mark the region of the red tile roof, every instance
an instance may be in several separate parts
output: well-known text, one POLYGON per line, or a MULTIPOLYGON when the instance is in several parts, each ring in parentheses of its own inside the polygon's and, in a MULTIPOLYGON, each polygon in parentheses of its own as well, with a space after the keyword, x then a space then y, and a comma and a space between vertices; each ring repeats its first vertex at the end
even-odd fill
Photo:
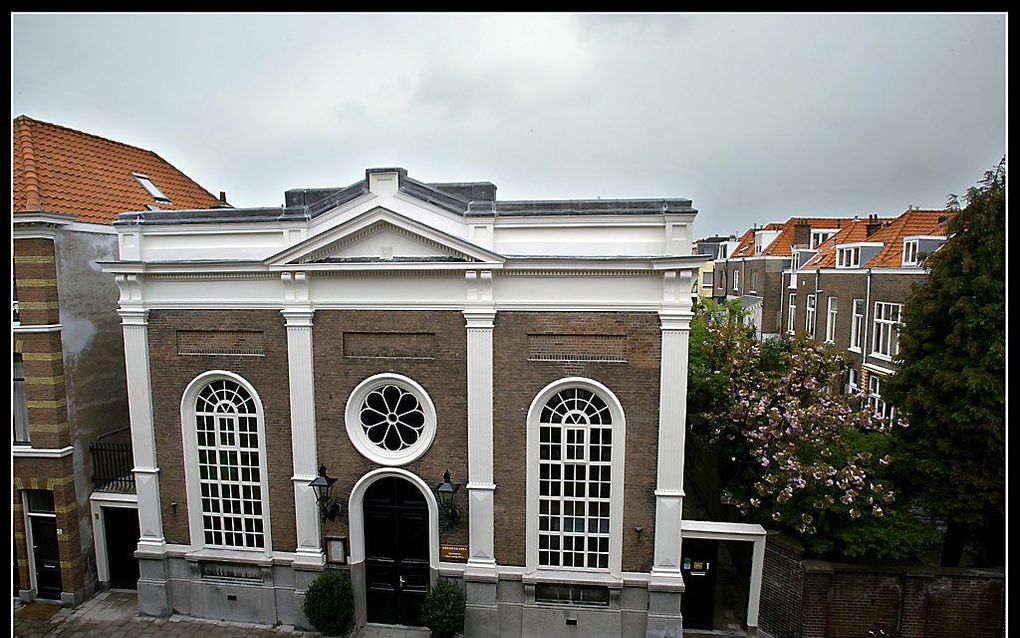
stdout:
POLYGON ((771 223, 762 228, 749 230, 742 236, 737 248, 733 253, 732 257, 754 257, 754 240, 755 230, 776 230, 780 231, 779 235, 759 254, 763 256, 771 256, 792 257, 792 249, 794 241, 795 229, 798 225, 805 224, 814 229, 838 229, 853 221, 853 218, 843 218, 827 217, 813 218, 793 217, 783 223, 771 223))
POLYGON ((863 267, 874 268, 897 268, 902 266, 903 241, 905 237, 919 235, 935 235, 946 236, 945 223, 953 213, 945 210, 922 210, 914 209, 906 211, 888 225, 873 234, 867 241, 884 242, 884 247, 863 267))
POLYGON ((217 198, 153 152, 65 127, 21 116, 13 121, 13 211, 43 211, 76 215, 80 221, 109 224, 122 212, 146 210, 149 204, 167 210, 206 209, 216 205, 217 198), (146 175, 171 202, 156 201, 132 174, 146 175))
POLYGON ((883 226, 869 237, 867 233, 867 219, 857 219, 834 236, 819 246, 818 253, 803 265, 803 269, 835 268, 836 245, 861 242, 871 242, 882 243, 883 247, 861 268, 898 268, 902 266, 903 241, 905 237, 917 235, 946 236, 945 226, 953 212, 941 210, 915 210, 911 209, 893 219, 879 218, 883 226))
POLYGON ((782 229, 782 223, 768 223, 764 228, 754 228, 749 230, 742 235, 737 246, 730 257, 751 257, 755 255, 755 231, 762 230, 773 231, 782 229))

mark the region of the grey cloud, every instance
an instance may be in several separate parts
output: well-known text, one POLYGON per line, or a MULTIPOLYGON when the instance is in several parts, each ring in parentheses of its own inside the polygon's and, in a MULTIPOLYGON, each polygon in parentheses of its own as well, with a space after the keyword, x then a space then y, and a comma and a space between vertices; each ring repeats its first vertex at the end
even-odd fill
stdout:
POLYGON ((155 150, 211 190, 227 190, 235 205, 278 204, 286 187, 343 185, 357 180, 367 165, 401 165, 423 181, 492 180, 505 198, 686 196, 701 210, 695 233, 740 232, 749 226, 798 214, 898 213, 909 204, 940 206, 948 192, 962 192, 1003 155, 1005 147, 1005 20, 1003 15, 342 15, 14 15, 13 115, 24 113, 155 150))

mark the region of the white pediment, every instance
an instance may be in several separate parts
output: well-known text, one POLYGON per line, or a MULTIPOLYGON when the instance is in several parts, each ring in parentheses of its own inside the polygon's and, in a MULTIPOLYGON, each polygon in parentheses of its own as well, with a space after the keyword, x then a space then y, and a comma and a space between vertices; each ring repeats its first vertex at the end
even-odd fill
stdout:
POLYGON ((387 209, 376 208, 292 246, 267 260, 269 266, 359 263, 491 263, 504 261, 502 256, 460 238, 450 235, 387 209))

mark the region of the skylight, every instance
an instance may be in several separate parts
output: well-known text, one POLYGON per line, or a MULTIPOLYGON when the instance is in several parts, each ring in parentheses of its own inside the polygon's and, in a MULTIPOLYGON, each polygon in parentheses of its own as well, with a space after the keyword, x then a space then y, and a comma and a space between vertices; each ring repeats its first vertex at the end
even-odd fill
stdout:
POLYGON ((134 173, 133 175, 146 190, 155 200, 165 202, 170 202, 169 198, 165 196, 162 192, 153 182, 149 177, 141 174, 134 173))

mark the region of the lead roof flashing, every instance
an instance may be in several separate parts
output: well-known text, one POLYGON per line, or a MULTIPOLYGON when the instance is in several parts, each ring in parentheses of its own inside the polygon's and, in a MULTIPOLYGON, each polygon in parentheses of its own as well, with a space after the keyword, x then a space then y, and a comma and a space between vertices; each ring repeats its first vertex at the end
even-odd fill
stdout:
POLYGON ((223 209, 138 211, 120 214, 113 225, 133 225, 195 223, 233 223, 279 221, 308 221, 370 192, 370 175, 377 173, 398 173, 398 191, 452 213, 466 217, 518 217, 697 214, 689 198, 565 200, 506 200, 484 199, 488 196, 495 197, 496 186, 489 182, 456 182, 429 184, 409 178, 404 168, 371 168, 366 170, 364 179, 344 188, 322 188, 292 189, 284 192, 285 206, 223 209))

